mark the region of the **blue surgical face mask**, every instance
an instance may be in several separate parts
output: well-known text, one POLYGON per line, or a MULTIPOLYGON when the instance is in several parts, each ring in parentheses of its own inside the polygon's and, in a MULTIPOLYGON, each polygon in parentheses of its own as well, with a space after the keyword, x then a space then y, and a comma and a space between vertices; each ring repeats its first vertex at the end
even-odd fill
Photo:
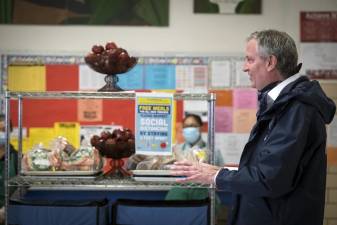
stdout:
POLYGON ((0 132, 0 146, 4 146, 6 143, 6 137, 4 132, 0 132))
POLYGON ((184 138, 187 143, 192 144, 196 143, 200 137, 200 132, 199 128, 195 127, 185 127, 187 128, 183 128, 183 134, 184 138))

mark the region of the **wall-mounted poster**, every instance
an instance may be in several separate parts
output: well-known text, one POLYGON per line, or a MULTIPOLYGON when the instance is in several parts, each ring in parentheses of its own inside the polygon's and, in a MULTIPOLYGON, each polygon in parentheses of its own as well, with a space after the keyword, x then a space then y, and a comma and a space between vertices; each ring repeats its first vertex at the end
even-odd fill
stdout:
POLYGON ((301 12, 300 16, 301 46, 301 54, 303 58, 303 66, 302 71, 312 79, 337 79, 337 28, 337 11, 327 11, 323 12, 301 12))
POLYGON ((1 0, 1 4, 0 23, 11 24, 73 24, 106 25, 121 25, 154 26, 168 26, 169 8, 169 0, 134 0, 130 1, 120 0, 98 0, 94 1, 88 0, 7 0, 1 0))
POLYGON ((194 0, 194 13, 211 13, 232 14, 261 14, 262 2, 262 0, 194 0))

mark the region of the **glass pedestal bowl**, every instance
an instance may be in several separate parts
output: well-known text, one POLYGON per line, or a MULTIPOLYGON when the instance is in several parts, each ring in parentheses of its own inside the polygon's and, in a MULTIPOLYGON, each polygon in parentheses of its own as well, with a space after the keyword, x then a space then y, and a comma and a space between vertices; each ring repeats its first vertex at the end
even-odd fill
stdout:
POLYGON ((94 46, 92 52, 86 55, 84 59, 87 65, 92 69, 97 72, 105 75, 105 79, 106 85, 99 89, 98 91, 111 92, 123 91, 124 90, 117 85, 118 81, 118 74, 122 74, 127 72, 133 68, 137 63, 137 58, 133 57, 130 57, 126 50, 116 47, 105 49, 104 50, 103 46, 98 47, 94 46), (95 51, 95 47, 97 48, 95 51))

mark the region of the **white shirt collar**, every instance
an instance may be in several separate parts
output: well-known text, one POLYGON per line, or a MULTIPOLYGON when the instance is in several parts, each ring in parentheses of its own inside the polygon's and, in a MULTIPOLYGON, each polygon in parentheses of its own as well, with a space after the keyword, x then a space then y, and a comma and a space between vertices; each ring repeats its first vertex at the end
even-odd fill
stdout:
POLYGON ((268 96, 274 101, 275 101, 281 92, 287 85, 296 80, 303 75, 298 74, 291 76, 284 80, 276 86, 271 90, 268 92, 268 96))

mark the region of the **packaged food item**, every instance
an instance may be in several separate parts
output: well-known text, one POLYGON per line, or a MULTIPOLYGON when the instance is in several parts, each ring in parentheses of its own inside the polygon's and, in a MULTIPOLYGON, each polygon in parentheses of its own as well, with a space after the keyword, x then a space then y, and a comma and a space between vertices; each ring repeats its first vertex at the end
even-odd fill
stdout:
POLYGON ((42 144, 37 145, 31 150, 26 153, 23 157, 22 163, 24 171, 99 171, 102 167, 102 159, 98 152, 98 150, 91 146, 82 146, 78 149, 74 148, 64 137, 56 137, 51 143, 49 149, 42 147, 42 144))
POLYGON ((49 150, 45 148, 43 148, 42 144, 37 144, 39 145, 34 146, 32 150, 27 153, 23 158, 22 163, 23 161, 23 169, 27 171, 45 171, 52 170, 53 166, 53 160, 51 160, 51 154, 52 156, 51 150, 49 150))
POLYGON ((76 170, 83 171, 92 171, 100 169, 101 165, 101 162, 100 157, 98 152, 95 148, 87 146, 88 147, 80 147, 82 148, 76 150, 69 153, 65 151, 61 151, 61 170, 70 171, 74 170, 75 172, 76 170))

